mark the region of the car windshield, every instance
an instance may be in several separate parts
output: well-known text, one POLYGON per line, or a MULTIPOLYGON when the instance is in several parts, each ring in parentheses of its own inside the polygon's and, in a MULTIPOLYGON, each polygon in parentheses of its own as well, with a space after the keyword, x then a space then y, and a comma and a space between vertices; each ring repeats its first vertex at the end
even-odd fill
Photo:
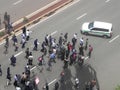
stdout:
POLYGON ((88 28, 91 29, 93 27, 94 23, 95 22, 91 22, 91 24, 90 22, 88 28))

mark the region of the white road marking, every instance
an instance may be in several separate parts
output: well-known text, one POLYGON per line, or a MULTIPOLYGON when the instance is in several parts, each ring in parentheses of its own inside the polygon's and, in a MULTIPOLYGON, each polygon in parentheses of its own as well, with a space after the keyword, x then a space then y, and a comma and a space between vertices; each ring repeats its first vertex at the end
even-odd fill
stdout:
POLYGON ((29 70, 31 71, 37 67, 35 65, 34 67, 29 70))
POLYGON ((55 79, 49 83, 47 84, 49 85, 56 81, 58 79, 55 79))
POLYGON ((62 8, 57 11, 52 15, 48 17, 46 17, 46 18, 41 20, 37 23, 28 27, 30 29, 45 21, 54 16, 58 14, 62 11, 75 4, 79 2, 81 0, 75 0, 73 3, 69 4, 66 6, 62 8))
POLYGON ((105 1, 106 3, 110 1, 111 0, 107 0, 105 1))
POLYGON ((87 15, 87 13, 85 13, 83 14, 77 18, 76 19, 78 20, 87 15))
POLYGON ((51 36, 57 33, 59 31, 55 31, 50 34, 51 36))
POLYGON ((88 57, 85 57, 85 61, 86 60, 90 57, 86 56, 88 57))
POLYGON ((22 51, 21 51, 14 56, 16 57, 24 52, 22 51))
POLYGON ((120 36, 118 35, 111 40, 108 42, 111 43, 112 42, 120 36))
MULTIPOLYGON (((69 4, 66 6, 62 8, 57 11, 55 11, 57 12, 52 15, 48 17, 46 17, 46 18, 41 20, 37 23, 27 27, 28 29, 32 29, 33 28, 39 24, 54 16, 58 14, 62 11, 75 4, 79 2, 81 0, 75 0, 74 2, 69 4)), ((16 25, 18 23, 23 21, 23 19, 21 19, 16 22, 13 24, 16 25)), ((18 34, 17 32, 17 36, 21 34, 22 32, 21 30, 18 34)), ((1 45, 5 43, 5 41, 1 43, 0 44, 1 45)), ((51 4, 53 4, 52 2, 51 4)), ((56 0, 56 1, 57 1, 58 0, 56 0)), ((50 6, 50 5, 49 4, 49 6, 50 6)))
POLYGON ((3 40, 0 44, 0 46, 6 42, 4 41, 3 40))
POLYGON ((32 16, 45 9, 48 7, 49 7, 60 1, 61 0, 56 0, 52 2, 51 3, 46 5, 46 6, 43 7, 30 14, 25 17, 30 18, 32 16))
POLYGON ((23 1, 24 0, 19 0, 16 2, 12 4, 15 5, 16 5, 23 1))

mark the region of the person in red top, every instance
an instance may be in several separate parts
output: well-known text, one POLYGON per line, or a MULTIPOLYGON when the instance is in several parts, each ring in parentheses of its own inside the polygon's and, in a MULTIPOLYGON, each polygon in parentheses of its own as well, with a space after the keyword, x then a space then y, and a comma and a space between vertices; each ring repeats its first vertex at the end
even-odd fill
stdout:
POLYGON ((70 42, 68 42, 67 47, 70 53, 71 49, 72 51, 72 46, 70 42))
POLYGON ((93 48, 90 44, 89 46, 89 50, 88 55, 89 59, 91 56, 92 50, 93 52, 93 48))

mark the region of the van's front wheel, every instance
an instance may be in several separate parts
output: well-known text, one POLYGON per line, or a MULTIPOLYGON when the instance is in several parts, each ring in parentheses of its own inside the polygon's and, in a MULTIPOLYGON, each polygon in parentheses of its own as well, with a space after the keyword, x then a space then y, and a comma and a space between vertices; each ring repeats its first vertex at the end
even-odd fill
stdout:
POLYGON ((88 32, 84 32, 85 35, 88 35, 88 32))
POLYGON ((108 36, 107 35, 103 35, 104 38, 108 38, 108 36))

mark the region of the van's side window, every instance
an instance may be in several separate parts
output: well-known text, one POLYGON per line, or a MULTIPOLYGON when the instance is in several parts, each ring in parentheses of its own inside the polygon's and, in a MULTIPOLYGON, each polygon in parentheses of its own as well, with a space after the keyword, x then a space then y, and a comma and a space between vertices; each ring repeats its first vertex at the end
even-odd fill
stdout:
POLYGON ((107 29, 96 28, 92 28, 92 30, 97 31, 109 32, 109 30, 107 29))

